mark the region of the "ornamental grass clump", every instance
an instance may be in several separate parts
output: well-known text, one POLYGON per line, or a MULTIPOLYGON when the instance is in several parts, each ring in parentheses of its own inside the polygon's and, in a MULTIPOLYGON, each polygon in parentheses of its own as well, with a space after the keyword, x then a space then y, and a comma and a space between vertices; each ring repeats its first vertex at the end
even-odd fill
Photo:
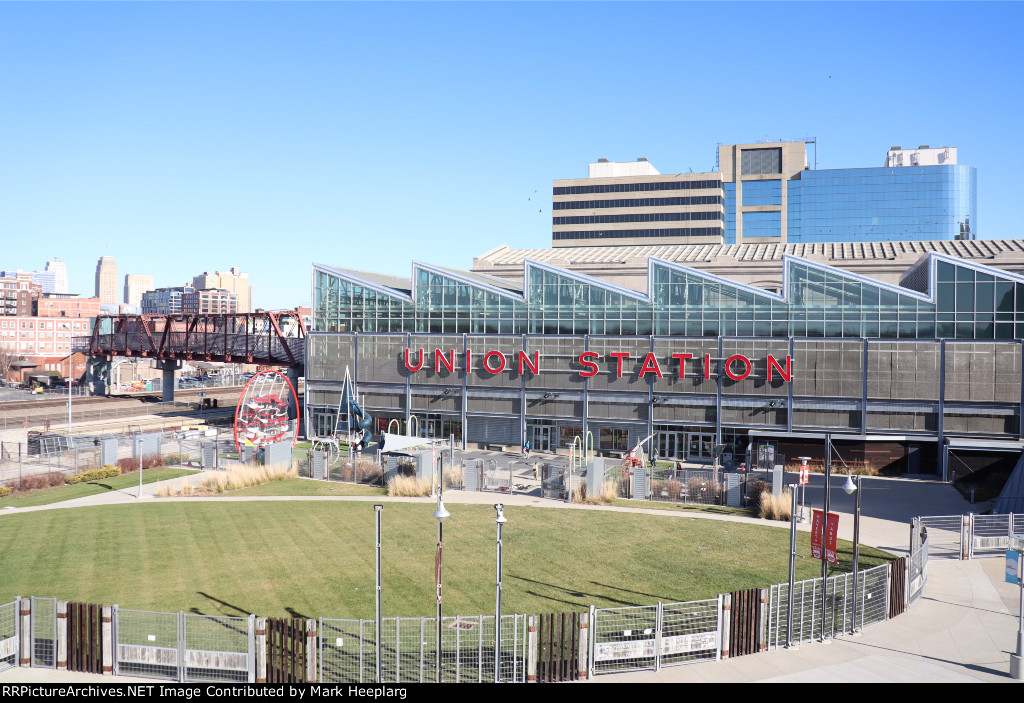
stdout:
POLYGON ((759 501, 759 515, 762 519, 782 521, 790 521, 792 514, 792 498, 790 490, 786 489, 782 494, 777 496, 766 490, 761 493, 759 501))
POLYGON ((294 463, 288 464, 266 465, 245 465, 231 468, 224 472, 218 472, 204 479, 199 487, 203 490, 217 494, 263 484, 298 477, 297 469, 294 463))
POLYGON ((387 489, 387 495, 393 497, 416 497, 429 496, 431 492, 431 481, 424 479, 419 479, 414 476, 405 476, 397 475, 388 482, 387 489))

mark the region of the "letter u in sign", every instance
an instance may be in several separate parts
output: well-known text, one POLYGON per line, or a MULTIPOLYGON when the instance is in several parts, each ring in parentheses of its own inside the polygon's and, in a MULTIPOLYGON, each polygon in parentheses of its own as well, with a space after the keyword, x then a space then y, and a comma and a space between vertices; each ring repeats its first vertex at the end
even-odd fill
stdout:
POLYGON ((406 369, 411 372, 419 371, 423 368, 424 360, 424 349, 418 349, 418 364, 415 366, 410 365, 409 355, 410 349, 406 348, 404 351, 404 361, 406 369))

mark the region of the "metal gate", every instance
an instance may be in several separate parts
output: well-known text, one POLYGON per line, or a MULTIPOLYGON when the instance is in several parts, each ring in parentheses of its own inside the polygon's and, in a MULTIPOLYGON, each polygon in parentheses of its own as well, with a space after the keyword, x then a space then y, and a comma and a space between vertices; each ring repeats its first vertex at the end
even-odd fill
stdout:
POLYGON ((920 517, 916 519, 920 527, 924 527, 928 533, 930 556, 941 558, 966 558, 970 552, 965 541, 965 516, 955 515, 957 516, 934 516, 920 517))
POLYGON ((1008 538, 1012 530, 1012 514, 996 514, 994 515, 970 515, 970 555, 972 559, 975 555, 1004 554, 1009 542, 1008 538))
POLYGON ((541 463, 542 487, 542 497, 557 500, 565 500, 567 497, 565 482, 566 468, 557 464, 547 463, 541 463))
MULTIPOLYGON (((383 618, 382 623, 381 660, 381 678, 384 683, 434 682, 437 678, 437 637, 436 618, 383 618)), ((376 681, 376 623, 372 620, 342 620, 320 619, 319 680, 324 683, 371 683, 376 681)), ((494 616, 442 618, 441 680, 446 683, 494 682, 494 649, 495 641, 494 616)), ((500 658, 501 682, 526 682, 527 622, 525 615, 511 614, 502 616, 500 658)))
POLYGON ((0 672, 18 665, 18 631, 19 619, 18 614, 19 598, 12 602, 0 605, 0 672))
POLYGON ((47 598, 31 597, 31 626, 32 642, 31 663, 32 667, 43 668, 56 668, 56 598, 47 598))
POLYGON ((267 683, 307 683, 306 667, 308 650, 307 623, 305 618, 268 618, 266 620, 266 653, 267 683))
POLYGON ((511 493, 513 485, 512 465, 509 464, 503 467, 498 466, 496 460, 490 459, 485 462, 485 467, 482 478, 482 489, 486 491, 501 491, 511 493))
POLYGON ((719 659, 721 655, 721 642, 722 602, 720 598, 678 603, 601 609, 591 608, 590 631, 590 670, 592 674, 600 674, 649 669, 657 670, 666 665, 682 664, 719 659))
POLYGON ((115 649, 114 674, 157 678, 177 681, 254 682, 255 629, 253 617, 208 616, 179 613, 165 613, 119 609, 114 606, 115 649))
POLYGON ((537 682, 546 683, 578 680, 580 671, 579 651, 580 613, 549 613, 538 616, 538 645, 537 682))

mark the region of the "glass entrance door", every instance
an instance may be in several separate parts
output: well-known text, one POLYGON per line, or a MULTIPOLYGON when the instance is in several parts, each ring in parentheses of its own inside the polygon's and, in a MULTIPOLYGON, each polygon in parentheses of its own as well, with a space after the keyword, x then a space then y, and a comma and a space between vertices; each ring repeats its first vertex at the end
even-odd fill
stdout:
POLYGON ((689 433, 687 445, 687 459, 693 461, 710 462, 712 458, 714 435, 701 433, 689 433))
POLYGON ((551 441, 552 427, 545 425, 533 425, 533 435, 531 445, 531 449, 535 452, 540 452, 549 453, 551 450, 551 441))
POLYGON ((659 458, 668 460, 682 458, 685 454, 685 446, 682 437, 683 433, 668 431, 662 431, 657 433, 657 449, 659 458))

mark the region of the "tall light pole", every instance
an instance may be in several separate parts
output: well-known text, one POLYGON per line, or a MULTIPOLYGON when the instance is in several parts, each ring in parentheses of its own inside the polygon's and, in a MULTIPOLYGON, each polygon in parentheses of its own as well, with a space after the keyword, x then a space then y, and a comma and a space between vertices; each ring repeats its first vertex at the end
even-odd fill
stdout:
POLYGON ((375 601, 376 623, 376 683, 382 683, 381 673, 382 611, 381 560, 381 513, 384 506, 377 503, 374 507, 376 522, 376 566, 375 570, 376 580, 376 596, 375 601))
POLYGON ((825 621, 827 610, 827 571, 828 563, 826 546, 828 542, 827 537, 827 531, 829 508, 829 484, 831 461, 831 435, 827 433, 825 437, 825 457, 824 468, 825 476, 824 487, 823 518, 821 524, 821 541, 822 577, 821 600, 821 615, 819 619, 821 628, 821 641, 826 640, 825 627, 825 621))
POLYGON ((793 626, 794 589, 795 581, 796 535, 797 484, 791 484, 791 509, 790 542, 789 569, 789 580, 787 596, 787 641, 786 645, 788 649, 793 646, 793 640, 792 636, 793 626))
POLYGON ((495 504, 497 531, 496 554, 497 561, 496 570, 496 607, 494 660, 495 672, 495 683, 500 682, 500 676, 501 656, 500 652, 501 642, 501 613, 502 591, 502 529, 507 520, 503 513, 503 504, 495 504))
POLYGON ((444 507, 442 498, 439 492, 438 497, 437 509, 433 514, 438 526, 438 538, 435 561, 436 592, 437 604, 436 627, 436 682, 441 684, 442 628, 442 551, 443 521, 451 515, 444 507))
POLYGON ((849 473, 843 489, 848 495, 855 493, 854 528, 853 577, 853 594, 852 632, 857 632, 858 590, 859 533, 860 512, 861 514, 862 477, 858 476, 854 479, 849 473))

